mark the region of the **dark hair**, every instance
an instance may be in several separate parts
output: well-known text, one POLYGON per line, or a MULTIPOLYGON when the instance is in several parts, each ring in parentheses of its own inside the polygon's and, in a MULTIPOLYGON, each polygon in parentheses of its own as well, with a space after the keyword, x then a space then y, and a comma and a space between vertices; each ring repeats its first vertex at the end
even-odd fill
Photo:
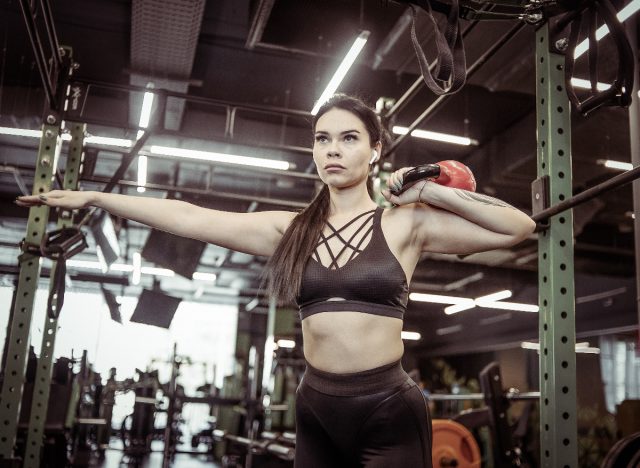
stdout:
MULTIPOLYGON (((269 260, 266 266, 267 292, 281 303, 290 303, 294 302, 299 291, 305 266, 316 246, 319 237, 329 215, 329 205, 330 197, 328 188, 325 184, 308 206, 295 217, 284 234, 274 253, 269 260)), ((343 94, 336 94, 324 103, 312 120, 312 129, 314 133, 318 119, 331 109, 338 108, 352 113, 362 121, 369 135, 370 145, 373 148, 379 140, 383 144, 386 140, 386 132, 374 110, 361 99, 343 94)), ((371 194, 370 180, 368 186, 371 194)))

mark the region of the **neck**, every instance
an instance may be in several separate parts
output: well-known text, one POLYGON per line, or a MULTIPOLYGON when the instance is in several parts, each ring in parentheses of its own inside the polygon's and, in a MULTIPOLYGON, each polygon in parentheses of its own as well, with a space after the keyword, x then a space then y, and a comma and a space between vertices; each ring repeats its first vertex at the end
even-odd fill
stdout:
POLYGON ((359 185, 359 186, 343 189, 330 188, 330 216, 335 216, 350 215, 372 209, 377 206, 368 193, 365 185, 359 185))

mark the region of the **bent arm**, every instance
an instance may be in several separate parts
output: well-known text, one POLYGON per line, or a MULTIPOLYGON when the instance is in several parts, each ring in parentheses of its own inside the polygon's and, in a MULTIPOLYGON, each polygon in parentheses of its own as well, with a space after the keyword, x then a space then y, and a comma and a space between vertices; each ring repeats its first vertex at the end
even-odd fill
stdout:
POLYGON ((421 225, 423 243, 423 250, 457 253, 471 253, 512 246, 524 240, 535 229, 535 223, 528 215, 505 202, 489 196, 460 189, 447 187, 429 181, 424 183, 420 196, 420 201, 431 206, 431 210, 427 210, 421 225))

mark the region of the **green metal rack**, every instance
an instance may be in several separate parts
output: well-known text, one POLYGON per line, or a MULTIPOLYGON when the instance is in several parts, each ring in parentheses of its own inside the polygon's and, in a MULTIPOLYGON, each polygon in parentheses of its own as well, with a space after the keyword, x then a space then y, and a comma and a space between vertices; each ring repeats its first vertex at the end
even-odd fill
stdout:
MULTIPOLYGON (((5 372, 0 399, 1 408, 0 419, 0 457, 5 460, 14 460, 14 448, 16 441, 24 383, 25 379, 30 338, 29 333, 31 326, 34 302, 41 268, 41 258, 36 254, 25 252, 19 256, 20 271, 14 307, 12 314, 7 337, 8 342, 5 372)), ((43 124, 35 171, 35 178, 32 193, 36 195, 50 190, 55 172, 62 141, 60 136, 61 122, 55 114, 49 114, 43 124)), ((50 208, 44 206, 30 207, 25 242, 39 246, 45 234, 50 208)), ((42 417, 38 408, 33 406, 34 417, 42 417)))
MULTIPOLYGON (((25 468, 38 468, 40 464, 40 456, 48 405, 52 373, 53 353, 58 327, 58 319, 45 316, 40 356, 39 355, 32 402, 24 464, 25 468)), ((77 190, 83 159, 83 148, 86 125, 78 123, 71 123, 70 127, 71 135, 63 184, 63 190, 77 190)), ((62 210, 58 214, 57 229, 71 227, 73 223, 72 211, 62 210)), ((56 270, 53 264, 52 271, 56 270)), ((54 287, 52 282, 49 287, 54 287)))
MULTIPOLYGON (((549 218, 547 229, 541 232, 539 238, 539 298, 540 376, 540 426, 541 466, 549 468, 577 468, 576 373, 575 344, 575 320, 573 242, 573 212, 569 210, 549 218)), ((571 110, 564 84, 564 56, 561 52, 567 47, 562 39, 555 41, 550 37, 549 25, 545 24, 536 33, 537 180, 534 184, 533 205, 541 203, 554 205, 572 196, 571 133, 571 110)))

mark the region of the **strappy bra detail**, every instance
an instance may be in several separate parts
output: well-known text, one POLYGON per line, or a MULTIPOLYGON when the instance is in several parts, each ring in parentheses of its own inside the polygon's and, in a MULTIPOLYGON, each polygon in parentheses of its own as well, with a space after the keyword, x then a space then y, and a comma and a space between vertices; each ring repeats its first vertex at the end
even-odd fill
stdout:
POLYGON ((402 319, 405 311, 408 299, 408 286, 405 273, 398 261, 389 248, 381 228, 382 207, 360 214, 338 229, 328 223, 322 233, 315 249, 304 270, 300 292, 297 298, 301 319, 317 313, 326 312, 352 311, 392 317, 402 319), (359 221, 359 225, 353 225, 359 221))

